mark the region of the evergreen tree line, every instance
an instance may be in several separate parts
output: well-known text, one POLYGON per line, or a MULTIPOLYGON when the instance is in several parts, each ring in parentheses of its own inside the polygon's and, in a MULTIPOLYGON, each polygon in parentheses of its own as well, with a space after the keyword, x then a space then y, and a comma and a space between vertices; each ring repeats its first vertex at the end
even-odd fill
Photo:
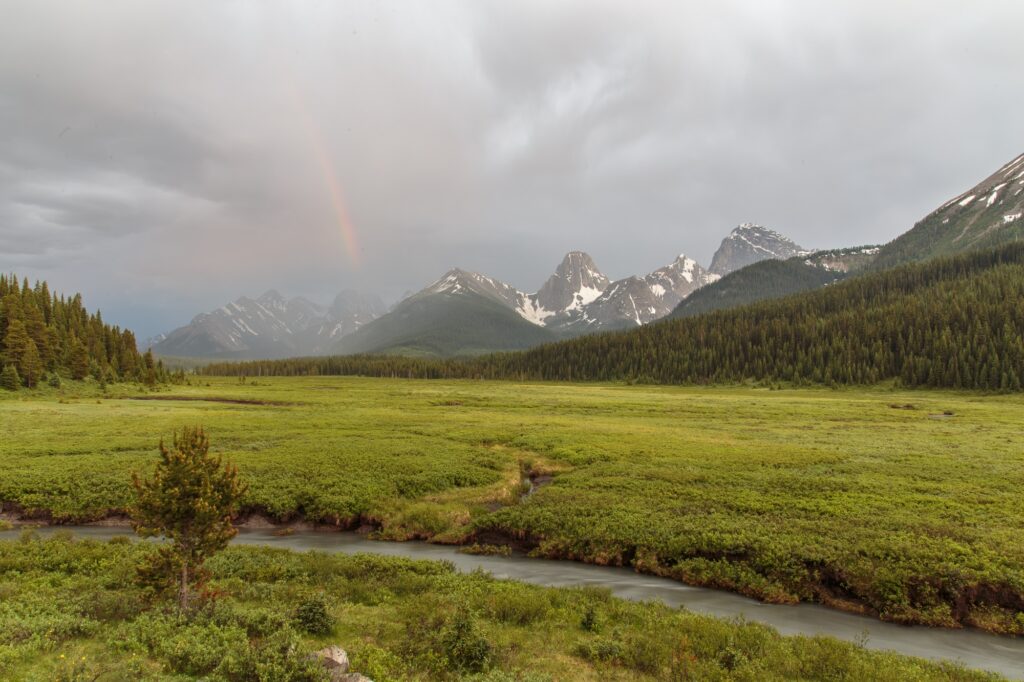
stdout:
POLYGON ((816 291, 687 318, 663 321, 630 331, 581 337, 524 351, 463 360, 434 360, 394 357, 351 356, 213 364, 201 370, 207 374, 248 376, 351 375, 392 377, 591 381, 628 381, 675 384, 733 383, 747 381, 836 385, 869 384, 890 380, 908 386, 1018 391, 1024 378, 1024 244, 1016 243, 993 250, 940 259, 852 278, 816 291))
POLYGON ((45 379, 58 386, 62 377, 80 381, 90 376, 101 382, 129 380, 153 384, 166 380, 167 374, 161 362, 156 360, 150 352, 139 354, 133 332, 103 323, 100 312, 90 314, 84 307, 80 293, 68 298, 50 292, 47 282, 38 282, 32 287, 26 278, 20 284, 16 275, 0 275, 0 387, 16 389, 22 386, 34 387, 45 379))

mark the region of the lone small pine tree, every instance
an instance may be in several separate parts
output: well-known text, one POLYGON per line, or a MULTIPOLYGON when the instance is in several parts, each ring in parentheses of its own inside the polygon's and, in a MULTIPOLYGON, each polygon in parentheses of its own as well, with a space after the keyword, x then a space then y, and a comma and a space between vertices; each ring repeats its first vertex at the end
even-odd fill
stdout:
POLYGON ((133 473, 136 500, 132 513, 134 529, 143 537, 164 536, 170 543, 161 548, 159 560, 155 565, 162 571, 177 574, 163 576, 170 582, 176 582, 179 610, 188 611, 190 587, 202 579, 202 566, 206 559, 224 548, 237 532, 232 523, 240 500, 248 487, 240 480, 237 469, 230 465, 222 465, 220 458, 209 454, 209 439, 201 428, 186 428, 174 436, 173 448, 169 449, 160 443, 160 458, 150 479, 144 480, 133 473))

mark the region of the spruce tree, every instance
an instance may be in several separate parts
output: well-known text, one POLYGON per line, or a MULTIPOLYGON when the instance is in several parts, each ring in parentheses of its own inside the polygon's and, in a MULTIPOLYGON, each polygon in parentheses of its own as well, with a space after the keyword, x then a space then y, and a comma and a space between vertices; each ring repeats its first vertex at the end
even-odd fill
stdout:
POLYGON ((20 317, 12 317, 9 321, 4 340, 4 353, 3 362, 20 368, 22 361, 22 356, 26 352, 28 343, 32 341, 27 332, 26 327, 23 321, 20 317))
POLYGON ((236 467, 222 464, 220 458, 209 454, 209 439, 201 428, 186 428, 175 434, 172 449, 160 443, 160 458, 150 479, 144 480, 133 473, 136 500, 132 511, 133 525, 137 533, 144 537, 162 536, 170 542, 158 550, 156 562, 139 568, 143 574, 158 570, 169 580, 176 583, 178 605, 181 612, 187 612, 191 588, 204 579, 202 567, 206 559, 224 548, 237 531, 231 522, 247 486, 240 480, 236 467))
POLYGON ((43 363, 35 342, 30 339, 26 343, 25 351, 22 355, 20 369, 20 374, 26 386, 33 388, 37 385, 43 371, 43 363))
POLYGON ((0 371, 0 388, 12 391, 17 391, 21 385, 21 381, 16 368, 13 364, 5 364, 2 371, 0 371))
POLYGON ((72 379, 77 380, 82 380, 88 375, 90 367, 88 352, 85 346, 77 337, 73 337, 71 343, 69 353, 69 367, 72 379))

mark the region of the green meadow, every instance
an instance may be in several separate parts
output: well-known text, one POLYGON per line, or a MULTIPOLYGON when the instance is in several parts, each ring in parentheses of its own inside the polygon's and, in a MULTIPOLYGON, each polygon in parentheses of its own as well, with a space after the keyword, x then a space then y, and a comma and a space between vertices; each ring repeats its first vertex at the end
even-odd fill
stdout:
POLYGON ((91 383, 5 394, 0 399, 0 497, 8 511, 65 522, 89 521, 120 513, 129 504, 131 471, 147 471, 155 460, 157 442, 184 424, 205 426, 216 451, 238 465, 250 485, 246 508, 280 521, 297 519, 373 529, 381 539, 425 538, 440 542, 512 545, 543 556, 625 565, 697 584, 720 587, 774 602, 815 601, 900 622, 979 627, 1001 633, 1024 633, 1024 397, 878 389, 788 390, 371 379, 327 377, 262 379, 242 384, 235 378, 205 378, 153 392, 113 384, 104 392, 91 383), (524 498, 526 479, 551 480, 524 498))

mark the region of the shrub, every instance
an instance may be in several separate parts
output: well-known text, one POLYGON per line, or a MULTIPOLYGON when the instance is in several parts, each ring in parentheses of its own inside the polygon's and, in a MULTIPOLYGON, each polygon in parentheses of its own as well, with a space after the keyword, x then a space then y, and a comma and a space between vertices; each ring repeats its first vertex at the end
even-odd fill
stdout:
POLYGON ((581 620, 580 626, 583 630, 589 632, 599 632, 600 626, 596 608, 592 605, 588 605, 581 620))
POLYGON ((542 619, 548 614, 548 606, 544 599, 543 595, 531 590, 526 590, 516 585, 509 584, 504 586, 495 585, 496 593, 487 600, 488 610, 491 617, 501 622, 521 626, 525 626, 542 619))
POLYGON ((376 682, 387 682, 404 678, 405 666, 401 658, 390 650, 371 644, 367 644, 354 654, 352 661, 353 668, 376 682))
POLYGON ((479 672, 487 669, 490 665, 493 653, 491 645, 484 636, 480 633, 472 616, 467 609, 460 609, 445 629, 442 639, 444 652, 451 666, 461 671, 468 672, 479 672))
POLYGON ((621 660, 624 653, 624 649, 621 643, 613 639, 602 637, 592 639, 581 642, 576 646, 575 651, 576 655, 588 661, 606 663, 621 660))
POLYGON ((62 384, 60 377, 55 371, 49 377, 47 382, 50 387, 55 388, 60 388, 62 384))
POLYGON ((319 662, 300 646, 299 639, 294 631, 289 628, 284 628, 264 639, 250 641, 246 646, 234 647, 229 651, 216 670, 219 676, 231 682, 267 681, 310 682, 326 682, 329 678, 327 671, 319 662))
POLYGON ((317 594, 305 598, 296 609, 294 619, 299 628, 310 634, 317 635, 325 635, 330 634, 334 627, 335 621, 328 611, 323 595, 317 594))

